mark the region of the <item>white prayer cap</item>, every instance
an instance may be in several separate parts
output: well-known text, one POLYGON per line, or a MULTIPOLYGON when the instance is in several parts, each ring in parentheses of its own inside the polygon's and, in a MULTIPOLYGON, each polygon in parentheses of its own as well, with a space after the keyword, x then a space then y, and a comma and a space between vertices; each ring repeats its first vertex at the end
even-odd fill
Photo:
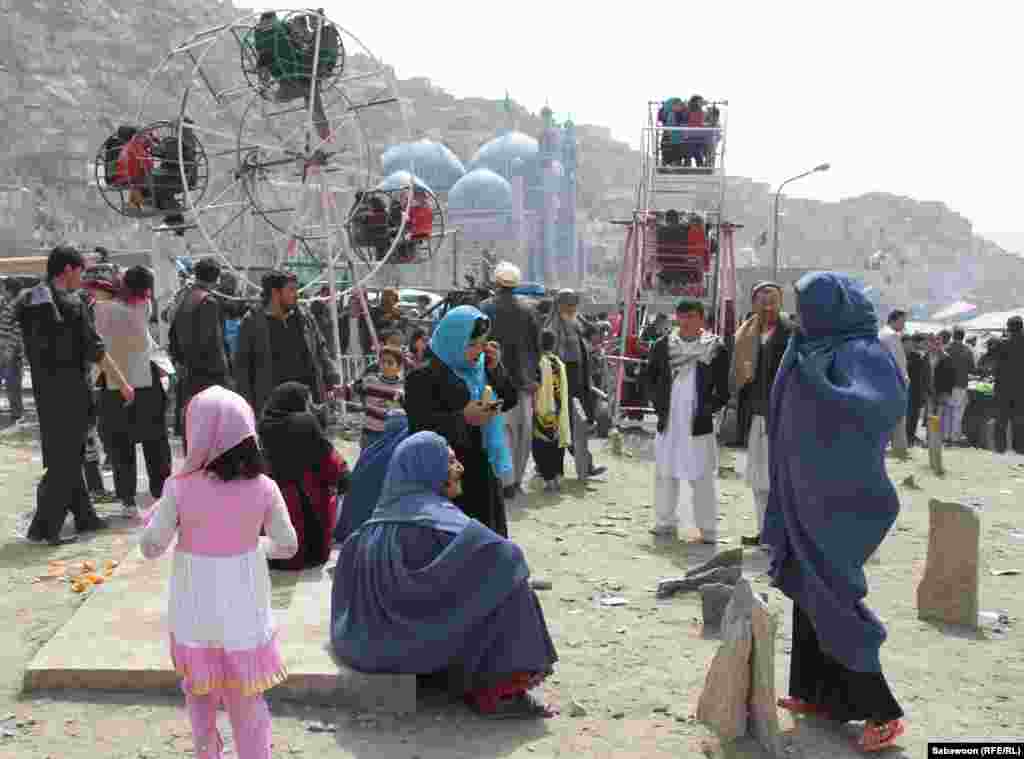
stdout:
POLYGON ((518 267, 511 263, 506 261, 501 261, 495 268, 494 276, 495 282, 499 287, 512 288, 519 286, 521 282, 521 271, 518 267))

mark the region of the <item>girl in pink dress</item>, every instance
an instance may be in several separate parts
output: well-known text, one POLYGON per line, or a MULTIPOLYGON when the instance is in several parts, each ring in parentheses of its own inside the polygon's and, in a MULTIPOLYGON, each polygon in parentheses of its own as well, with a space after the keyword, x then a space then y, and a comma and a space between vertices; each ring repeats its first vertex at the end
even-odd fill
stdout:
POLYGON ((277 646, 267 559, 288 559, 298 551, 298 540, 279 487, 265 474, 252 409, 241 396, 215 385, 194 396, 187 406, 188 453, 183 469, 166 482, 162 496, 151 511, 139 545, 145 558, 154 559, 163 554, 177 535, 170 586, 168 620, 172 661, 182 680, 197 759, 220 759, 224 746, 216 726, 217 710, 222 701, 229 714, 239 759, 269 759, 271 755, 270 713, 262 692, 285 680, 286 671, 277 646))

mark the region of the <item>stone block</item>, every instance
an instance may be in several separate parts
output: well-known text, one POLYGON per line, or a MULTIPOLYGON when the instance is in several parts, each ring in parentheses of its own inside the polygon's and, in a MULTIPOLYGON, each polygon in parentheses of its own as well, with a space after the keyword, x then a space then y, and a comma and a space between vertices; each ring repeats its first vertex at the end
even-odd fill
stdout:
POLYGON ((921 619, 974 627, 978 624, 979 588, 980 519, 977 511, 970 506, 933 499, 929 503, 930 524, 927 556, 924 576, 917 590, 918 615, 921 619))
POLYGON ((686 571, 685 576, 690 577, 701 574, 720 567, 742 566, 743 560, 743 548, 733 548, 721 552, 708 561, 701 565, 692 569, 686 571))
MULTIPOLYGON (((752 632, 751 681, 749 704, 748 733, 756 739, 770 756, 781 756, 781 744, 775 685, 775 667, 774 660, 777 617, 770 608, 767 602, 760 597, 754 596, 752 606, 751 628, 752 632)), ((737 586, 737 592, 746 593, 750 587, 749 583, 744 582, 737 586)))
POLYGON ((724 614, 722 642, 712 662, 698 704, 697 717, 724 742, 749 734, 773 757, 782 755, 782 749, 776 703, 774 660, 774 645, 777 626, 777 617, 764 599, 755 595, 749 582, 741 579, 734 589, 724 614))
POLYGON ((751 682, 750 658, 752 646, 751 611, 749 606, 744 607, 744 600, 738 601, 735 592, 726 609, 722 627, 723 640, 711 663, 698 703, 697 718, 706 725, 723 741, 732 741, 747 734, 749 702, 751 682))
POLYGON ((701 586, 703 624, 705 633, 715 633, 719 631, 724 615, 725 609, 733 593, 733 586, 717 583, 701 586))
POLYGON ((681 592, 689 592, 697 590, 704 585, 716 583, 728 585, 734 585, 741 579, 743 569, 739 566, 717 567, 701 574, 677 578, 663 580, 658 583, 656 594, 658 598, 666 598, 681 592))

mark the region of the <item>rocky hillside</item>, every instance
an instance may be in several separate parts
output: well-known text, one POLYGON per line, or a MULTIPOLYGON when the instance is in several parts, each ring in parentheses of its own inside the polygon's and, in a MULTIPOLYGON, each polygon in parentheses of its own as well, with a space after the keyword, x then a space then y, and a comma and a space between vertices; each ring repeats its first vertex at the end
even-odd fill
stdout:
MULTIPOLYGON (((0 203, 0 243, 10 252, 65 239, 146 248, 151 240, 146 226, 133 224, 110 213, 90 184, 95 150, 118 123, 135 114, 143 84, 173 43, 240 15, 231 3, 206 0, 150 0, 142 5, 121 0, 0 0, 0 125, 0 203)), ((1024 303, 1015 283, 1024 279, 1024 261, 975 236, 968 221, 940 203, 927 203, 884 194, 870 194, 836 203, 789 199, 781 231, 783 265, 833 267, 862 274, 883 293, 886 303, 941 305, 955 298, 970 298, 984 306, 1007 307, 1024 303)), ((594 283, 610 282, 621 261, 622 229, 606 222, 630 214, 640 156, 600 126, 578 125, 581 229, 593 247, 594 283)), ((398 114, 380 108, 367 114, 366 128, 374 158, 390 143, 422 135, 445 142, 464 160, 511 120, 501 99, 455 98, 425 77, 399 81, 401 95, 411 103, 408 112, 412 135, 405 134, 398 114)), ((737 177, 729 183, 728 216, 744 226, 738 238, 738 264, 770 264, 770 246, 758 246, 758 237, 768 229, 771 210, 771 187, 737 177)), ((543 126, 540 117, 513 103, 512 124, 523 132, 538 134, 543 126)), ((160 81, 155 85, 154 100, 169 109, 179 100, 180 82, 160 81)), ((211 65, 234 74, 239 61, 227 52, 211 65)), ((357 70, 365 61, 355 60, 349 65, 357 70)))

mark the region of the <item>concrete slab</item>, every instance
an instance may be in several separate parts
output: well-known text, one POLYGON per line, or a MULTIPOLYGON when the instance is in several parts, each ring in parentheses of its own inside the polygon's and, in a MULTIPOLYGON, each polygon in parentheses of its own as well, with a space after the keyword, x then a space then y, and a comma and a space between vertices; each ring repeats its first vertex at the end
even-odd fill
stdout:
MULTIPOLYGON (((113 578, 95 589, 76 613, 38 653, 25 672, 25 690, 53 689, 177 691, 179 678, 171 667, 166 620, 166 600, 171 561, 170 552, 157 561, 146 561, 136 548, 121 564, 113 578)), ((282 653, 289 671, 288 679, 270 692, 277 697, 384 712, 411 713, 416 711, 416 679, 414 675, 363 675, 335 661, 329 647, 330 588, 334 556, 326 567, 298 573, 274 573, 274 607, 280 631, 282 653)))

